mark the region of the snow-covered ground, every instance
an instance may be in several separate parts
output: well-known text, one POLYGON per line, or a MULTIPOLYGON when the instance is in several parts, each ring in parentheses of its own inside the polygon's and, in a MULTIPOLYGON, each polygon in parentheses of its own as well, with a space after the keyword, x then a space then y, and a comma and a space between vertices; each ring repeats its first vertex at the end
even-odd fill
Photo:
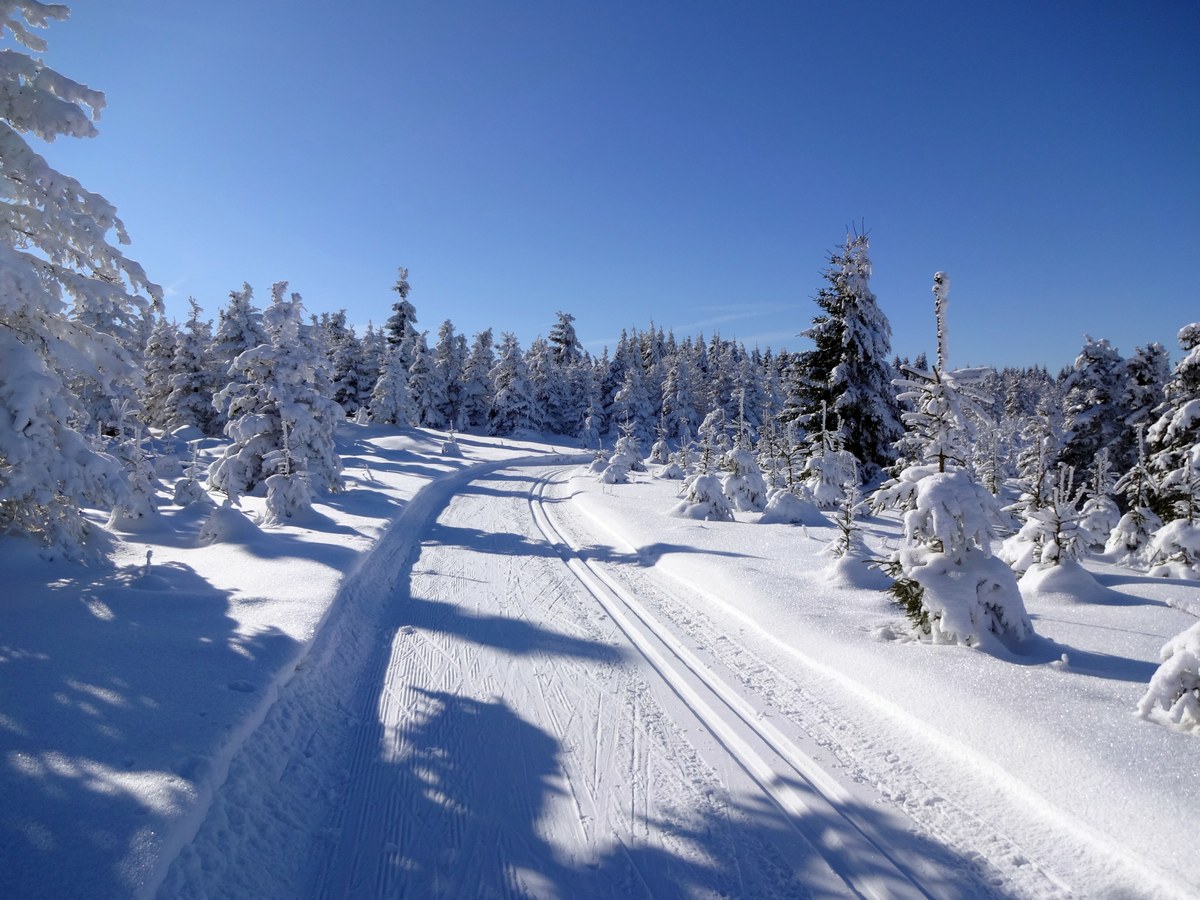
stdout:
MULTIPOLYGON (((562 449, 539 443, 460 436, 463 458, 442 455, 439 433, 346 425, 338 432, 349 490, 318 503, 309 521, 265 530, 238 518, 223 542, 196 546, 208 510, 164 505, 162 521, 114 546, 114 571, 43 562, 29 543, 0 541, 4 594, 0 641, 0 896, 844 896, 1194 896, 1194 825, 1200 818, 1196 738, 1135 716, 1163 643, 1194 622, 1200 584, 1164 581, 1105 564, 1088 564, 1100 587, 1043 583, 1026 601, 1040 638, 1011 658, 903 640, 907 625, 883 593, 832 586, 821 553, 832 528, 704 521, 670 517, 678 484, 635 475, 631 484, 602 485, 562 449)), ((878 550, 898 540, 894 521, 871 520, 866 540, 878 550)))

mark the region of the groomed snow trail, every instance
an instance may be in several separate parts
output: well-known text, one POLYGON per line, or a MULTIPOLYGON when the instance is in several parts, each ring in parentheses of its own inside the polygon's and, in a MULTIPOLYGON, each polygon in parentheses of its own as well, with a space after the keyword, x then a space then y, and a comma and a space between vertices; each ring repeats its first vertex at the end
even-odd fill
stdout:
POLYGON ((903 723, 885 721, 878 729, 806 692, 815 686, 720 627, 660 583, 637 553, 598 543, 572 505, 545 459, 445 478, 422 491, 345 586, 305 665, 233 763, 206 819, 166 876, 159 896, 354 897, 906 897, 1067 896, 1070 889, 1007 831, 982 820, 931 785, 894 750, 924 750, 903 723))
POLYGON ((459 492, 425 534, 405 592, 398 592, 385 632, 392 636, 386 659, 364 695, 343 805, 333 828, 338 838, 320 873, 316 896, 509 897, 832 896, 851 893, 826 860, 745 777, 740 759, 726 754, 711 764, 711 737, 630 641, 628 633, 547 542, 531 518, 531 496, 541 473, 512 469, 479 479, 459 492))

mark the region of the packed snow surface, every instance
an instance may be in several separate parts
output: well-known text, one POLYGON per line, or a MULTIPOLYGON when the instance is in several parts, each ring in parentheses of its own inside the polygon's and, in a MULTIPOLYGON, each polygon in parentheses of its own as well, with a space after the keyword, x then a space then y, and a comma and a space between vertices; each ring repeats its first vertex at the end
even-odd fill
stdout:
MULTIPOLYGON (((685 896, 1194 897, 1194 825, 1200 818, 1196 735, 1163 717, 1137 715, 1164 647, 1194 623, 1198 582, 1157 578, 1104 562, 1027 576, 1020 587, 1037 635, 1001 654, 912 640, 907 622, 871 578, 844 578, 823 552, 835 528, 760 521, 762 513, 741 510, 730 521, 674 516, 680 484, 631 471, 628 484, 602 484, 572 451, 537 442, 456 435, 462 457, 444 453, 445 434, 349 424, 337 432, 347 492, 319 495, 298 523, 264 526, 265 498, 243 497, 241 509, 159 499, 161 521, 108 547, 113 569, 43 562, 30 543, 1 541, 0 665, 0 897, 685 896)), ((895 517, 864 521, 865 545, 882 558, 902 532, 895 517)))

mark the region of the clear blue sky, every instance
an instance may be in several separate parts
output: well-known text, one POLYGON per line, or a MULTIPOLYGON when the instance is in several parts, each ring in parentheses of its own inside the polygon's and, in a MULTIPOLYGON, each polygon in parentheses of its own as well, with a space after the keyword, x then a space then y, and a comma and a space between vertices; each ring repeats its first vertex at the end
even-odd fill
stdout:
POLYGON ((951 274, 950 355, 954 364, 1069 364, 1087 333, 1111 340, 1123 353, 1157 339, 1177 357, 1176 331, 1200 312, 1200 2, 831 3, 827 2, 589 2, 216 0, 207 3, 83 0, 47 32, 49 64, 109 97, 97 140, 58 142, 44 150, 50 161, 117 205, 134 241, 129 251, 168 292, 168 310, 182 321, 190 294, 214 317, 230 290, 249 280, 264 303, 272 281, 287 278, 312 312, 345 308, 356 326, 388 317, 396 266, 408 265, 420 326, 434 332, 445 317, 468 335, 490 325, 528 340, 548 330, 557 309, 571 311, 586 345, 596 352, 624 327, 656 323, 681 335, 704 331, 764 346, 802 348, 826 254, 862 221, 872 238, 875 292, 894 329, 893 349, 904 356, 935 349, 930 276, 940 268, 951 274))

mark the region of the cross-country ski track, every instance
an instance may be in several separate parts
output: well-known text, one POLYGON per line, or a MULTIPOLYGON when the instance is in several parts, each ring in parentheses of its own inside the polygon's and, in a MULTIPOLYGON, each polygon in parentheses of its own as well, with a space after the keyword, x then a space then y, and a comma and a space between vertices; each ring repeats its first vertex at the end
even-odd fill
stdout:
POLYGON ((1067 897, 1078 872, 1127 893, 1154 893, 1156 876, 1126 853, 1034 795, 990 761, 875 696, 869 686, 798 652, 712 592, 657 565, 571 501, 567 460, 551 466, 544 456, 476 467, 437 479, 415 496, 341 589, 307 656, 230 762, 226 780, 202 809, 156 891, 160 897, 1067 897))

